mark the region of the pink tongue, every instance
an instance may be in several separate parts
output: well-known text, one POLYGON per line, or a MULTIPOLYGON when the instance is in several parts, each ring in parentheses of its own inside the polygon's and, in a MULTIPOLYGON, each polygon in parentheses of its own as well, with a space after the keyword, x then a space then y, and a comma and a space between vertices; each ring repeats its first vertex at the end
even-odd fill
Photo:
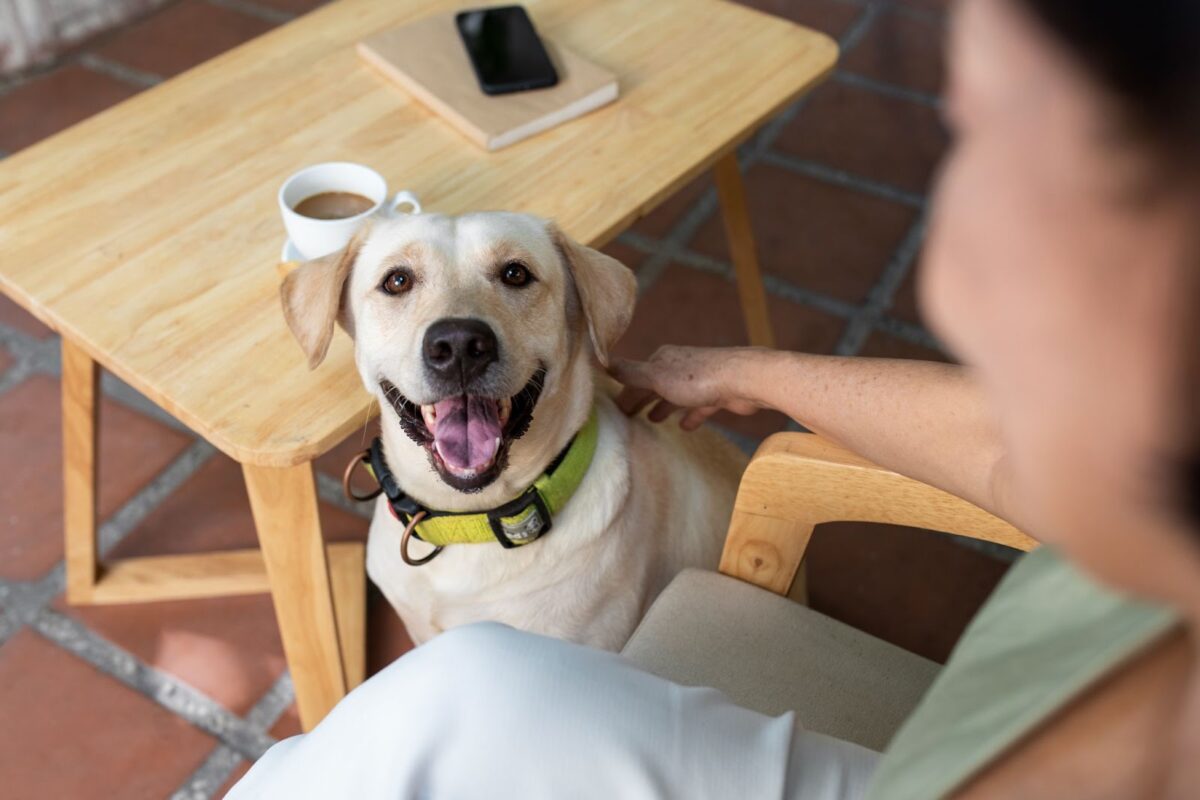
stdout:
POLYGON ((497 441, 501 434, 497 403, 492 399, 458 396, 442 400, 435 405, 436 420, 433 432, 438 453, 447 464, 457 469, 481 469, 489 465, 496 453, 497 441))

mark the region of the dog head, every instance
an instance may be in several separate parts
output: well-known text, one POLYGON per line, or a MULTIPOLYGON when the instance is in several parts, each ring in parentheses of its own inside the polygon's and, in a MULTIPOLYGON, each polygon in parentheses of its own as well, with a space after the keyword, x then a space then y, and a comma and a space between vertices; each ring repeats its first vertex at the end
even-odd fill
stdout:
POLYGON ((608 352, 629 324, 637 287, 631 271, 616 260, 567 238, 553 223, 523 214, 488 212, 462 216, 420 215, 380 221, 359 233, 343 251, 302 265, 285 279, 281 291, 285 318, 314 368, 323 360, 337 321, 354 338, 356 363, 365 386, 379 399, 389 460, 409 492, 447 509, 463 505, 462 493, 479 493, 485 501, 509 499, 530 484, 585 421, 592 402, 592 358, 606 365, 608 352))

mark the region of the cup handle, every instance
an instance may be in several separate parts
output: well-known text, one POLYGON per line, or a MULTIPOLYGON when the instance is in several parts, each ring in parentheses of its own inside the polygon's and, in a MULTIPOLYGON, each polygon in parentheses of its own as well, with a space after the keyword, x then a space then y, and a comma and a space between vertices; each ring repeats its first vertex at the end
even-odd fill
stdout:
POLYGON ((419 201, 414 193, 407 191, 400 191, 395 194, 389 209, 393 214, 398 211, 400 206, 407 204, 411 207, 411 210, 404 211, 403 213, 415 214, 420 214, 422 209, 419 201))

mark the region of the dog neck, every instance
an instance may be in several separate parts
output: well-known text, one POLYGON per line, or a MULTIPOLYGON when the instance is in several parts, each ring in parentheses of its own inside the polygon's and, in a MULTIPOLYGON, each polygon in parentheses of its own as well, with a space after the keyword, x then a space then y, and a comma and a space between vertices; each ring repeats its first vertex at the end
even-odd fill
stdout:
POLYGON ((427 453, 404 433, 395 414, 386 405, 381 412, 381 432, 386 460, 396 480, 404 491, 423 505, 445 511, 468 512, 490 509, 512 500, 533 484, 585 423, 594 401, 594 375, 588 359, 575 359, 567 372, 548 375, 546 386, 533 412, 533 421, 526 433, 510 445, 507 466, 495 481, 477 492, 465 493, 447 485, 430 464, 427 453))

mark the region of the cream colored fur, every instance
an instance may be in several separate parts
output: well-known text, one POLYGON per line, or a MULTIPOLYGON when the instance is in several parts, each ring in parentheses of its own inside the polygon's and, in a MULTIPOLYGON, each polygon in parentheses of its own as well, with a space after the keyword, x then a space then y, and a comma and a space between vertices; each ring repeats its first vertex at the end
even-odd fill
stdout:
MULTIPOLYGON (((483 212, 459 217, 422 215, 377 222, 342 253, 303 266, 284 283, 284 313, 314 366, 323 358, 335 317, 355 336, 357 366, 367 388, 380 398, 385 457, 402 487, 428 507, 459 511, 483 510, 509 501, 527 488, 582 425, 594 403, 599 413, 599 447, 581 486, 542 540, 508 551, 497 543, 449 546, 426 566, 410 567, 400 557, 401 526, 379 498, 371 525, 366 569, 419 643, 451 627, 479 620, 498 620, 519 628, 609 649, 621 648, 656 595, 684 567, 716 568, 745 456, 721 437, 708 429, 685 435, 672 423, 657 425, 621 414, 597 378, 596 367, 627 326, 636 293, 632 274, 619 262, 567 239, 550 223, 529 215, 483 212), (474 317, 485 321, 497 332, 502 358, 495 366, 507 395, 519 393, 540 363, 547 368, 546 383, 527 434, 512 443, 508 466, 495 482, 470 495, 448 486, 430 465, 424 450, 405 435, 378 385, 384 376, 417 404, 439 401, 426 387, 420 348, 425 328, 443 317, 474 317), (528 265, 538 281, 518 290, 498 282, 498 269, 514 258, 528 265), (412 290, 396 298, 377 289, 388 271, 402 264, 417 276, 412 290)), ((414 541, 412 555, 425 555, 429 546, 414 541)))

